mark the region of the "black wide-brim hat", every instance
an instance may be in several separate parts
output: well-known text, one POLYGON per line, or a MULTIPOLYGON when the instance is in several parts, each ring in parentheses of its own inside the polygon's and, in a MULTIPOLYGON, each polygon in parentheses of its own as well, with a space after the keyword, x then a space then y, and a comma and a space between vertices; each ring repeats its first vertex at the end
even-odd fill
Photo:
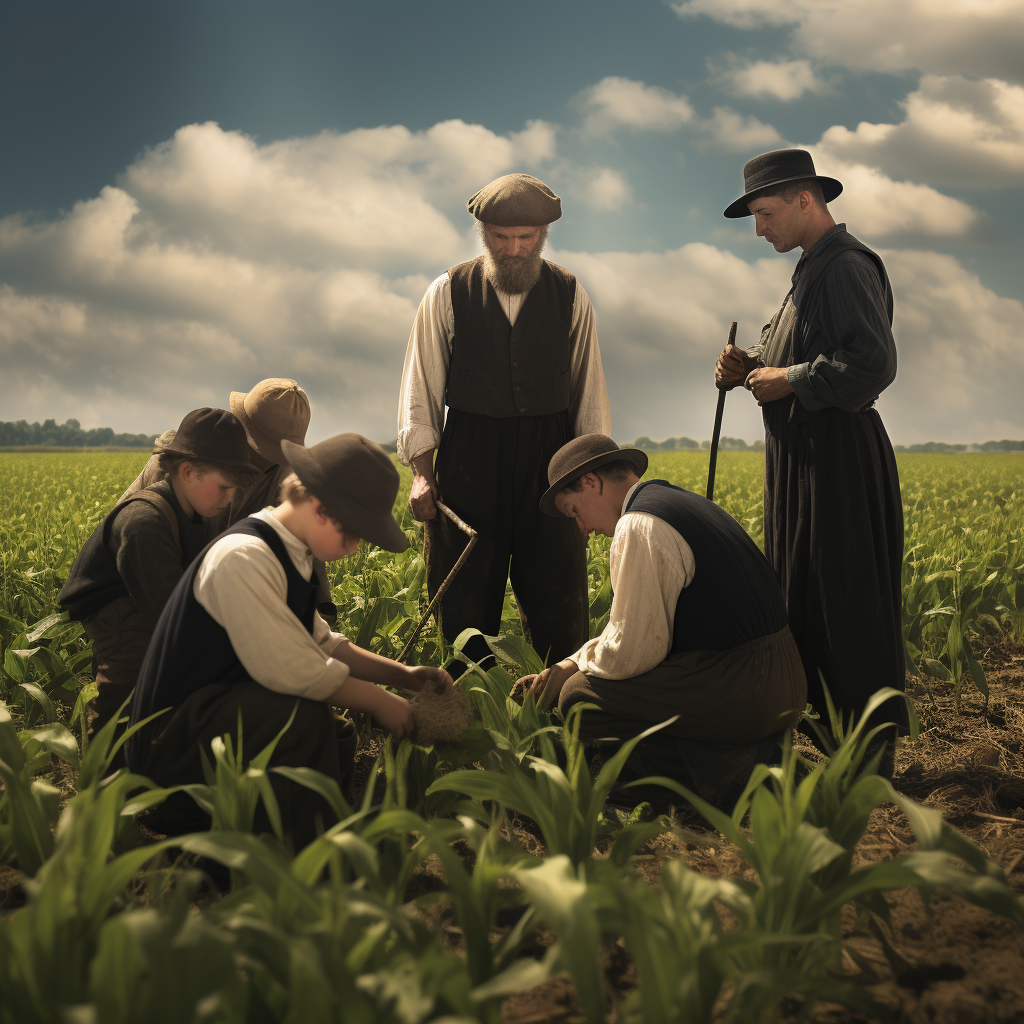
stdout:
POLYGON ((344 529, 388 551, 399 552, 409 548, 409 542, 392 513, 400 482, 399 474, 391 459, 381 446, 356 433, 346 433, 328 439, 308 448, 285 439, 280 443, 286 460, 308 491, 319 500, 328 514, 341 522, 344 529))
POLYGON ((812 179, 820 184, 826 203, 832 201, 842 193, 844 186, 836 179, 816 174, 811 154, 798 148, 765 153, 751 159, 744 167, 744 195, 725 208, 724 217, 735 219, 751 215, 747 205, 760 191, 768 187, 794 181, 812 179))
POLYGON ((249 445, 244 426, 230 411, 205 407, 188 412, 173 435, 160 435, 154 446, 154 453, 158 454, 166 452, 180 455, 227 470, 237 475, 253 475, 259 473, 249 460, 249 445))
POLYGON ((548 468, 549 487, 540 500, 540 509, 546 514, 553 517, 561 517, 562 513, 556 507, 555 498, 561 491, 576 479, 610 462, 625 461, 633 467, 638 476, 642 476, 648 466, 648 456, 639 449, 620 448, 609 436, 599 433, 592 433, 580 436, 567 443, 552 456, 548 468))

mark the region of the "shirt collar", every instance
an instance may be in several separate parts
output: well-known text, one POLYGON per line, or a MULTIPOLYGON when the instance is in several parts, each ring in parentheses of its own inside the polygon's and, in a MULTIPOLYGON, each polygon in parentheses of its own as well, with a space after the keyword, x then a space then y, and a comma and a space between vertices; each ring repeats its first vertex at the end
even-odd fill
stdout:
POLYGON ((626 510, 634 493, 643 481, 637 481, 627 492, 623 503, 620 515, 626 515, 626 510))
POLYGON ((794 270, 793 277, 794 283, 803 266, 820 256, 838 233, 847 231, 845 222, 837 224, 830 228, 808 249, 802 253, 794 270))
POLYGON ((265 508, 253 514, 253 517, 269 524, 279 535, 293 563, 299 571, 305 574, 307 570, 311 570, 313 558, 312 553, 307 546, 285 527, 272 513, 271 508, 265 508))

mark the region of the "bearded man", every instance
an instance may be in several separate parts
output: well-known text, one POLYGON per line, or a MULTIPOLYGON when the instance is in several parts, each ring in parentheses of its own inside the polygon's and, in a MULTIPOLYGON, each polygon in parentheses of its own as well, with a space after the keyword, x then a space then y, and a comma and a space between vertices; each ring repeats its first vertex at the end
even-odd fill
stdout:
MULTIPOLYGON (((790 622, 806 671, 810 703, 825 715, 821 676, 845 719, 860 713, 869 697, 882 686, 905 689, 901 580, 904 531, 900 487, 893 449, 874 403, 896 376, 896 352, 892 333, 893 297, 882 259, 833 220, 826 205, 843 191, 840 181, 816 174, 810 153, 785 149, 755 157, 744 168, 744 195, 725 209, 726 218, 754 215, 757 230, 779 253, 802 247, 790 290, 772 321, 764 327, 759 345, 747 352, 730 345, 718 357, 717 380, 744 384, 763 409, 766 437, 764 504, 765 552, 781 581, 790 622)), ((906 707, 894 700, 877 715, 877 720, 906 724, 906 707)), ((891 772, 891 743, 883 764, 891 772)))
MULTIPOLYGON (((485 253, 444 273, 426 291, 413 325, 404 367, 398 414, 399 459, 414 470, 409 507, 426 524, 427 589, 432 596, 452 569, 466 538, 435 506, 440 499, 479 532, 476 547, 440 601, 440 628, 449 643, 470 626, 490 636, 499 631, 507 581, 511 581, 525 633, 541 656, 556 662, 579 648, 590 634, 585 540, 569 521, 552 519, 540 512, 539 501, 547 486, 546 465, 557 450, 578 434, 611 432, 611 417, 592 306, 585 290, 572 274, 541 257, 549 224, 561 217, 561 201, 543 182, 527 174, 509 174, 492 182, 468 200, 467 210, 478 220, 485 253)), ((464 648, 472 660, 485 661, 490 652, 478 637, 464 648)))

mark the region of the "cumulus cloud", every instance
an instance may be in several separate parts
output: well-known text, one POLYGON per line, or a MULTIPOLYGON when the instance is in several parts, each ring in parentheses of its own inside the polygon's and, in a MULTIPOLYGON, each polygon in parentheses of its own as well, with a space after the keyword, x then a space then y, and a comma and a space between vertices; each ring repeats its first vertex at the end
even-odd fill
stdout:
POLYGON ((783 138, 773 126, 764 123, 752 115, 744 116, 727 107, 715 107, 711 118, 698 120, 697 129, 704 135, 718 148, 730 152, 746 152, 769 149, 783 145, 783 138))
POLYGON ((774 62, 762 60, 744 63, 733 55, 727 55, 725 66, 713 72, 729 91, 736 95, 787 102, 797 99, 807 92, 824 90, 825 85, 816 75, 809 61, 804 59, 774 62))
POLYGON ((834 65, 885 72, 899 72, 914 68, 929 72, 998 77, 1010 81, 1024 81, 1024 6, 1017 0, 681 0, 671 6, 683 17, 702 15, 742 29, 794 25, 794 45, 808 55, 834 65))
MULTIPOLYGON (((496 135, 478 127, 449 122, 420 133, 385 128, 260 145, 211 125, 193 126, 140 158, 119 180, 59 219, 31 223, 17 216, 0 221, 0 355, 6 388, 3 418, 73 415, 86 424, 158 432, 196 405, 223 405, 228 395, 268 376, 294 376, 312 395, 311 440, 348 428, 382 439, 393 438, 397 389, 409 330, 422 290, 440 270, 478 251, 473 232, 455 227, 466 196, 490 176, 521 166, 528 149, 564 196, 610 211, 630 202, 628 184, 608 168, 571 166, 554 149, 554 130, 535 122, 522 137, 496 135)), ((751 345, 787 290, 792 261, 770 254, 751 263, 709 244, 693 243, 679 249, 653 252, 552 252, 550 256, 578 275, 594 300, 619 439, 676 434, 709 437, 714 410, 713 363, 732 319, 740 321, 740 342, 751 345)), ((886 417, 897 440, 956 439, 953 422, 971 424, 971 440, 989 436, 984 424, 1019 422, 1020 337, 1024 331, 1024 307, 990 292, 952 257, 899 249, 886 254, 896 293, 901 376, 886 400, 886 417)), ((893 183, 878 172, 816 153, 821 169, 846 181, 849 221, 859 236, 883 235, 912 206, 916 219, 900 223, 920 231, 939 210, 936 238, 956 220, 970 221, 970 207, 943 206, 940 194, 910 184, 892 200, 893 183)), ((758 409, 742 395, 730 400, 725 432, 751 439, 760 434, 758 409)))
POLYGON ((604 134, 611 130, 624 127, 634 130, 668 132, 676 130, 694 120, 694 111, 687 97, 673 93, 669 90, 626 78, 613 76, 605 78, 581 94, 580 103, 588 112, 584 128, 592 134, 604 134))
POLYGON ((841 159, 870 163, 893 173, 964 188, 986 188, 1019 185, 1024 178, 1024 87, 995 79, 974 81, 958 76, 926 75, 904 102, 905 118, 900 124, 873 124, 862 121, 854 131, 836 125, 823 134, 819 147, 841 159))

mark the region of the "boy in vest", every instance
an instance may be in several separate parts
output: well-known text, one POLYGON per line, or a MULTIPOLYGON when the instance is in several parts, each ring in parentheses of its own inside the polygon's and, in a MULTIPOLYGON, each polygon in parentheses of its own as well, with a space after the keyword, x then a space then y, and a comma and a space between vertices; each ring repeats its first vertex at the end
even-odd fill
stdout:
POLYGON ((566 444, 551 460, 548 470, 549 487, 540 502, 544 513, 572 518, 585 536, 594 531, 613 537, 609 567, 614 594, 608 625, 576 653, 539 674, 519 680, 545 705, 557 701, 563 714, 578 701, 596 703, 601 710, 584 712, 580 735, 585 739, 632 736, 677 714, 676 722, 639 743, 622 776, 667 775, 696 790, 705 798, 725 806, 738 795, 754 765, 771 757, 784 729, 794 725, 806 703, 806 684, 802 664, 787 622, 782 593, 770 565, 738 523, 712 501, 661 480, 641 481, 648 457, 640 450, 620 449, 608 436, 590 433, 566 444))
MULTIPOLYGON (((248 393, 230 392, 229 407, 245 430, 249 446, 248 457, 256 472, 249 478, 247 486, 238 490, 230 505, 217 516, 210 538, 242 519, 266 507, 277 504, 282 482, 291 472, 281 448, 283 439, 303 445, 310 418, 310 405, 305 391, 295 380, 284 378, 270 378, 260 381, 248 393)), ((315 570, 319 584, 317 610, 332 624, 337 616, 323 562, 316 561, 315 570)), ((159 478, 160 470, 154 457, 122 495, 122 500, 159 478)), ((160 437, 165 442, 173 441, 174 431, 170 430, 160 437)))
POLYGON ((210 519, 228 507, 235 492, 257 473, 249 461, 245 431, 237 419, 226 410, 203 408, 187 413, 170 442, 158 441, 154 451, 155 474, 151 484, 122 499, 97 527, 78 555, 58 599, 71 618, 82 621, 86 636, 93 642, 93 669, 99 692, 90 705, 90 732, 93 736, 118 710, 131 693, 157 621, 182 573, 211 537, 210 519))
MULTIPOLYGON (((354 765, 355 731, 350 721, 336 717, 334 707, 368 712, 398 739, 410 734, 413 722, 409 701, 381 686, 417 691, 428 682, 452 684, 445 671, 426 666, 408 667, 360 648, 330 629, 315 609, 317 583, 312 573, 312 560, 333 561, 355 552, 361 538, 395 553, 408 547, 407 539, 391 514, 400 478, 385 450, 358 434, 339 435, 307 449, 284 440, 284 453, 294 473, 283 484, 281 505, 248 516, 208 545, 183 576, 163 613, 141 672, 131 708, 131 723, 170 708, 133 735, 126 747, 129 766, 166 786, 203 781, 201 750, 226 732, 234 736, 241 715, 244 752, 250 759, 277 735, 294 712, 294 720, 277 745, 270 765, 313 767, 347 789, 354 765)), ((326 803, 310 791, 272 774, 285 828, 298 848, 315 838, 317 819, 330 820, 326 803)), ((164 831, 176 831, 163 813, 164 831)))

